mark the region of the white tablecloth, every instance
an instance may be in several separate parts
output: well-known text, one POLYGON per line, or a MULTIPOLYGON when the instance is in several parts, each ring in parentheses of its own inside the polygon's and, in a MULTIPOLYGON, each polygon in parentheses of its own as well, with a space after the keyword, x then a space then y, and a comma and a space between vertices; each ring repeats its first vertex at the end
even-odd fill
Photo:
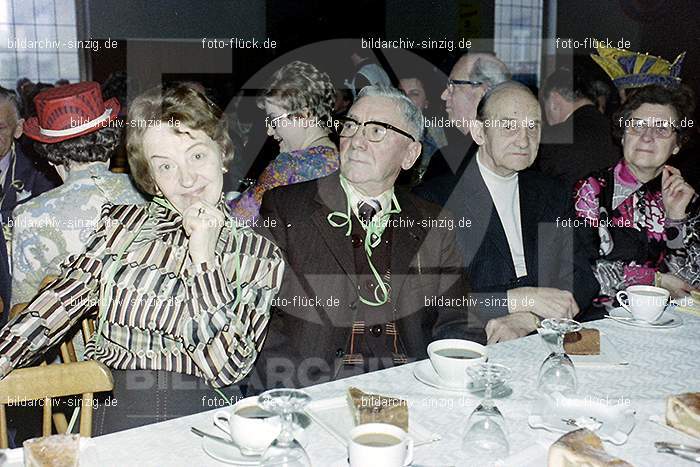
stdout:
MULTIPOLYGON (((623 398, 636 410, 636 425, 627 442, 620 446, 604 443, 608 452, 621 457, 636 466, 656 466, 695 465, 677 457, 656 452, 653 442, 659 440, 689 443, 690 439, 647 421, 651 414, 664 415, 665 399, 669 394, 700 390, 700 318, 686 313, 677 313, 685 321, 682 327, 671 329, 648 329, 636 328, 605 320, 586 324, 604 331, 628 365, 581 367, 577 369, 581 394, 617 401, 623 398)), ((414 465, 426 466, 471 465, 460 454, 461 433, 468 416, 480 400, 476 396, 438 390, 418 382, 413 375, 414 363, 391 369, 306 388, 314 400, 343 396, 347 387, 352 385, 368 392, 400 396, 411 404, 410 418, 442 436, 442 440, 416 448, 414 465)), ((202 440, 190 432, 190 426, 196 426, 214 432, 212 411, 95 438, 96 466, 185 466, 224 465, 209 457, 201 448, 202 440)), ((490 361, 503 364, 512 369, 511 381, 512 395, 496 401, 507 420, 512 454, 522 451, 538 442, 545 444, 559 436, 543 430, 533 430, 526 424, 530 404, 537 396, 535 385, 538 369, 548 352, 538 335, 489 347, 490 361)), ((341 465, 337 462, 346 457, 345 449, 321 427, 314 423, 308 430, 311 440, 307 450, 315 466, 341 465)))

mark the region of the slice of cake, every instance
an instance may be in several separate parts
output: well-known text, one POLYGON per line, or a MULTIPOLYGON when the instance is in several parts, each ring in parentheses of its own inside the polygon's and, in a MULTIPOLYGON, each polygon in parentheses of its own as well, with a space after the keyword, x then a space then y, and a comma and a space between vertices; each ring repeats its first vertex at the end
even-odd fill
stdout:
POLYGON ((700 393, 687 393, 671 396, 667 399, 666 414, 666 423, 671 426, 688 434, 695 437, 700 438, 700 393))
POLYGON ((549 449, 547 467, 607 467, 611 466, 620 467, 633 467, 628 462, 610 455, 605 451, 601 439, 590 430, 583 428, 568 433, 563 436, 553 443, 549 449))
POLYGON ((596 329, 581 329, 580 331, 566 334, 564 340, 564 347, 567 354, 572 355, 600 355, 600 332, 596 329))
POLYGON ((399 427, 408 432, 408 406, 406 401, 402 399, 373 394, 368 394, 351 386, 348 390, 348 399, 355 425, 370 423, 387 423, 399 427))

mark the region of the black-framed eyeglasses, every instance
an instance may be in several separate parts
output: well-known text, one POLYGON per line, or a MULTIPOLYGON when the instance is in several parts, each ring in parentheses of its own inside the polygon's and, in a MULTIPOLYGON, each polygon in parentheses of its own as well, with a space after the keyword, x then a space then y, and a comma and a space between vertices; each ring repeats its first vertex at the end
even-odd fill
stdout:
POLYGON ((446 85, 448 92, 452 93, 454 89, 454 86, 459 85, 468 85, 476 87, 480 86, 484 83, 479 81, 465 80, 461 80, 449 78, 448 77, 446 85))
POLYGON ((411 134, 392 125, 384 122, 374 121, 368 121, 361 123, 349 117, 345 117, 341 119, 340 133, 340 137, 353 137, 357 132, 360 126, 364 127, 362 131, 363 136, 370 142, 381 142, 385 137, 387 133, 387 130, 391 130, 408 138, 415 142, 416 140, 411 134))

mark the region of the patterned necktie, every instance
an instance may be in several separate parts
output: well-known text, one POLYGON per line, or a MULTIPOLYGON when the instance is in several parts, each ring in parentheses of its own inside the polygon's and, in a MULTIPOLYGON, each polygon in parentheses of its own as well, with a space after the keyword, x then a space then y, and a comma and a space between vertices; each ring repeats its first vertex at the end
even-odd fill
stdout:
POLYGON ((379 202, 375 199, 371 199, 367 200, 358 202, 358 216, 363 223, 366 224, 370 223, 375 214, 379 211, 381 207, 379 202))

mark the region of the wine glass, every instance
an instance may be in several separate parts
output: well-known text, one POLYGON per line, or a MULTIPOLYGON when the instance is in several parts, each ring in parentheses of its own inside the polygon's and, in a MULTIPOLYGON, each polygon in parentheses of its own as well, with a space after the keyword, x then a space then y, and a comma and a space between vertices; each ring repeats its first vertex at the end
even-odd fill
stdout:
POLYGON ((293 389, 273 389, 262 393, 258 399, 258 404, 265 410, 280 415, 281 421, 281 429, 279 435, 263 454, 260 460, 260 465, 264 467, 276 466, 281 467, 311 467, 311 462, 305 450, 295 439, 294 431, 293 414, 302 411, 311 399, 309 395, 302 391, 293 389))
POLYGON ((497 384, 503 384, 510 374, 510 369, 502 365, 490 363, 480 363, 467 368, 467 374, 472 381, 482 380, 485 386, 484 398, 470 415, 464 435, 462 445, 462 450, 469 454, 472 460, 477 460, 492 464, 494 460, 507 457, 509 450, 509 445, 506 433, 505 419, 493 401, 493 387, 497 384))
POLYGON ((540 367, 537 384, 538 391, 543 394, 550 395, 556 392, 566 395, 572 395, 576 393, 577 389, 577 380, 575 368, 573 363, 569 356, 565 353, 564 345, 564 338, 567 333, 579 331, 582 327, 580 323, 569 319, 550 318, 542 321, 541 326, 546 329, 556 332, 557 336, 557 347, 545 360, 540 367))

